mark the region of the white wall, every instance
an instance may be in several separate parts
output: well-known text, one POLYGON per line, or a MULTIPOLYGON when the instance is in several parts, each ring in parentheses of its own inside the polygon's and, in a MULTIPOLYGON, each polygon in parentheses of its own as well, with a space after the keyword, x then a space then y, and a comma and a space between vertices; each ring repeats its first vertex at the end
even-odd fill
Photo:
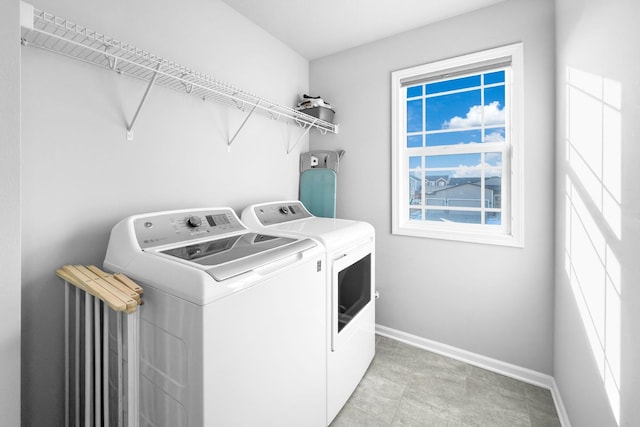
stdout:
POLYGON ((636 1, 578 0, 557 0, 557 202, 556 313, 554 366, 556 379, 573 426, 597 427, 640 426, 640 291, 640 264, 638 260, 640 245, 640 197, 637 186, 640 181, 640 169, 637 164, 640 157, 640 102, 640 60, 637 54, 640 31, 636 20, 640 14, 640 4, 636 1))
POLYGON ((3 425, 16 426, 20 424, 20 339, 21 329, 20 316, 21 312, 20 263, 20 98, 20 76, 19 23, 19 2, 15 0, 0 3, 0 84, 0 223, 3 224, 0 236, 0 300, 3 304, 3 308, 0 312, 0 410, 3 425))
MULTIPOLYGON (((23 195, 22 228, 23 389, 22 398, 23 422, 27 425, 61 425, 63 414, 63 286, 53 271, 66 263, 102 265, 110 229, 117 221, 131 214, 160 210, 202 206, 229 206, 238 210, 249 204, 270 199, 295 198, 297 194, 299 152, 308 150, 308 138, 287 156, 287 144, 295 141, 301 133, 300 127, 255 114, 227 153, 227 141, 245 117, 239 112, 156 86, 151 92, 134 129, 134 142, 125 140, 125 125, 132 117, 146 87, 143 82, 27 46, 22 49, 22 167, 23 195)), ((212 76, 283 105, 295 105, 300 94, 308 91, 308 62, 223 3, 216 0, 163 1, 37 0, 35 6, 212 76)))
POLYGON ((335 106, 337 123, 342 123, 339 135, 311 136, 312 149, 345 149, 346 153, 340 166, 338 190, 338 216, 372 222, 377 231, 377 287, 381 294, 377 304, 377 323, 392 328, 547 374, 552 374, 553 314, 553 241, 554 85, 553 50, 554 35, 553 2, 549 0, 511 0, 497 5, 314 61, 310 65, 310 83, 312 94, 322 96, 335 106), (391 235, 391 178, 390 73, 395 70, 520 41, 524 41, 525 83, 525 248, 520 249, 391 235))

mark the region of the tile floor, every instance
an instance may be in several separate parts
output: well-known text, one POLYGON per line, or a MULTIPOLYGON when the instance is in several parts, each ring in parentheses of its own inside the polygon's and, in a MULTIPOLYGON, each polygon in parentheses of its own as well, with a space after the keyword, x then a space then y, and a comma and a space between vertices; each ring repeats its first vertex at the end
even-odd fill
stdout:
POLYGON ((329 427, 429 426, 538 427, 561 427, 550 391, 449 358, 378 335, 376 343, 376 355, 365 376, 345 406, 329 427))

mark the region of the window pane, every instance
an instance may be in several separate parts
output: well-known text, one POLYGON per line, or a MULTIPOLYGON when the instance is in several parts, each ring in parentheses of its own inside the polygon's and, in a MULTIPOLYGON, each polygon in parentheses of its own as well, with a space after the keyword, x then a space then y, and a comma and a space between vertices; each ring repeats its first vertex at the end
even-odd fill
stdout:
POLYGON ((489 152, 485 154, 485 176, 488 177, 495 176, 502 177, 502 153, 498 152, 489 152))
POLYGON ((504 108, 505 102, 505 86, 495 86, 497 87, 492 87, 484 89, 485 101, 485 106, 495 101, 499 102, 501 108, 504 108))
POLYGON ((466 77, 433 83, 426 85, 426 93, 431 94, 473 87, 480 86, 481 82, 480 75, 475 75, 466 77))
POLYGON ((412 205, 422 205, 422 172, 411 172, 409 175, 409 203, 412 205))
POLYGON ((485 125, 501 125, 505 123, 505 95, 504 86, 487 88, 485 91, 485 98, 484 115, 485 125))
POLYGON ((459 131, 430 134, 426 135, 426 142, 427 146, 455 145, 462 144, 481 143, 481 130, 474 130, 472 131, 459 131))
POLYGON ((407 132, 418 132, 422 131, 422 100, 415 100, 411 101, 407 101, 407 132))
POLYGON ((425 201, 427 206, 439 206, 468 207, 481 208, 482 193, 480 173, 480 168, 476 168, 471 174, 476 176, 470 177, 453 177, 449 174, 447 185, 442 186, 436 185, 429 185, 433 176, 427 175, 427 187, 425 191, 425 201))
POLYGON ((423 92, 423 90, 422 92, 423 87, 421 84, 420 86, 416 86, 410 87, 407 88, 407 98, 415 97, 418 96, 422 96, 423 92))
POLYGON ((481 188, 476 184, 463 184, 436 191, 425 196, 427 206, 433 206, 469 207, 478 208, 481 208, 481 188), (430 198, 438 202, 436 203, 430 203, 430 198))
POLYGON ((446 199, 442 197, 440 197, 436 194, 434 194, 428 193, 430 194, 426 194, 426 198, 425 203, 426 206, 446 206, 446 199))
POLYGON ((429 221, 446 222, 450 222, 474 224, 481 224, 481 213, 474 211, 462 211, 440 210, 432 210, 430 209, 426 211, 426 220, 429 221))
POLYGON ((485 85, 504 82, 505 80, 505 72, 503 71, 497 71, 499 72, 488 73, 484 75, 484 83, 485 85))
POLYGON ((480 154, 463 154, 459 155, 428 156, 425 159, 426 165, 431 168, 452 167, 451 169, 440 169, 436 171, 430 171, 426 173, 425 182, 426 189, 425 202, 429 206, 481 207, 482 203, 481 178, 482 167, 480 154))
POLYGON ((505 142, 505 128, 488 128, 490 129, 485 129, 485 135, 484 142, 505 142))
POLYGON ((469 168, 478 166, 481 162, 481 153, 472 153, 468 154, 441 155, 431 156, 425 156, 425 168, 453 168, 453 172, 456 177, 459 173, 463 176, 467 176, 466 171, 469 168))
POLYGON ((422 161, 421 163, 422 158, 419 156, 413 156, 409 157, 409 168, 412 169, 421 168, 422 166, 422 161))
POLYGON ((407 148, 423 147, 422 140, 423 139, 422 135, 410 135, 412 136, 407 136, 407 148))
POLYGON ((497 212, 489 212, 487 213, 486 214, 486 218, 485 222, 486 224, 495 225, 501 225, 501 213, 497 212))
POLYGON ((410 209, 409 215, 411 220, 422 220, 422 210, 420 209, 410 209))
POLYGON ((487 181, 485 181, 485 190, 484 207, 492 209, 495 208, 499 208, 500 202, 500 187, 501 182, 500 179, 494 180, 497 184, 496 186, 492 185, 487 185, 487 181))
MULTIPOLYGON (((485 207, 500 209, 501 207, 502 179, 502 153, 485 153, 485 207)), ((487 222, 489 217, 487 212, 487 222)))
POLYGON ((456 129, 480 126, 482 117, 481 102, 481 90, 473 90, 471 91, 439 96, 426 99, 426 120, 427 130, 456 129))
POLYGON ((427 191, 432 191, 431 188, 434 187, 444 187, 448 186, 451 178, 451 171, 439 171, 437 172, 428 172, 425 178, 425 184, 427 188, 427 191))

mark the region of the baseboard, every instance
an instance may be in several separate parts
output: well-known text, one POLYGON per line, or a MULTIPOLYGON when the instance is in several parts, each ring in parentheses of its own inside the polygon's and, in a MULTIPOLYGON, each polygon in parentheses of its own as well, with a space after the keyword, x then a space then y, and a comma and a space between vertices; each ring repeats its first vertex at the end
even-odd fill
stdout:
POLYGON ((458 360, 485 369, 528 383, 550 390, 558 413, 558 416, 563 427, 571 427, 567 414, 554 378, 552 376, 471 352, 448 345, 417 336, 377 324, 376 329, 377 334, 420 348, 458 360))
POLYGON ((552 378, 553 385, 550 389, 556 408, 562 427, 571 427, 568 415, 559 391, 555 378, 552 378))

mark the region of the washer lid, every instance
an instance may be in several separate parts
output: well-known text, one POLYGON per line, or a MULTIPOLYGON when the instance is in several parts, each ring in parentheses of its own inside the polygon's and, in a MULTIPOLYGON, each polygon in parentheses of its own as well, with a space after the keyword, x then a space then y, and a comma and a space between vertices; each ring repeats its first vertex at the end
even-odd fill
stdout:
POLYGON ((242 234, 194 243, 188 245, 157 251, 159 253, 197 264, 218 281, 222 281, 238 275, 277 261, 316 246, 311 239, 298 239, 274 236, 255 233, 244 233, 242 234))
POLYGON ((316 217, 310 214, 300 201, 280 201, 253 205, 245 208, 242 213, 242 221, 248 228, 281 235, 308 237, 318 240, 330 251, 338 250, 348 246, 353 246, 355 242, 374 239, 375 231, 371 225, 365 222, 344 219, 316 217))

